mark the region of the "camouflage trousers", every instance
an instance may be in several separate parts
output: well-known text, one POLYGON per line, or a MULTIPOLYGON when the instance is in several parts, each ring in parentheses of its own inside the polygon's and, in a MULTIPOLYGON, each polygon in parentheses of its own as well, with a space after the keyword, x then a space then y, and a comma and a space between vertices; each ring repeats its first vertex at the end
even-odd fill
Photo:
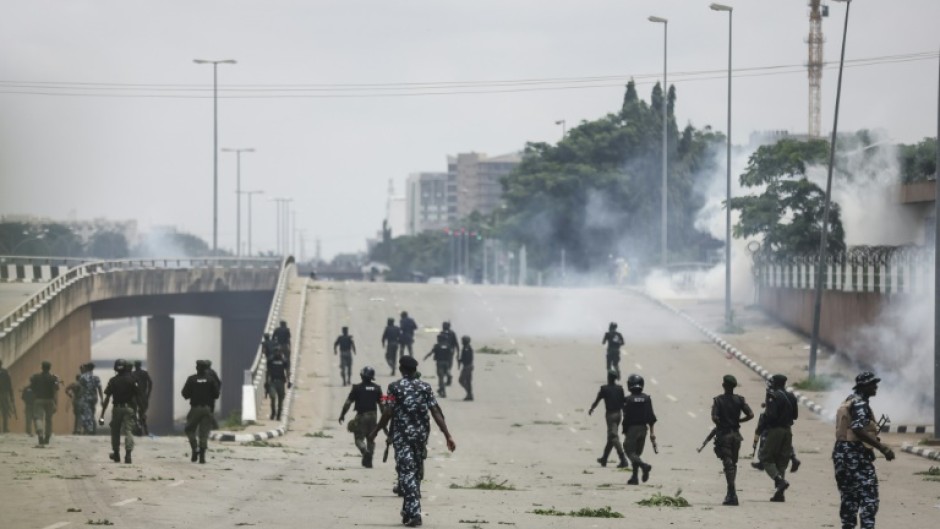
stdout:
POLYGON ((371 412, 357 413, 356 417, 348 423, 347 430, 354 434, 355 444, 362 455, 373 454, 375 449, 375 444, 373 440, 368 440, 368 435, 375 427, 377 423, 377 415, 375 411, 371 412))
POLYGON ((836 441, 832 455, 836 482, 841 496, 840 517, 843 529, 853 529, 859 521, 861 529, 873 529, 875 525, 875 518, 879 508, 878 480, 873 462, 875 455, 861 443, 836 441))
POLYGON ((397 439, 392 441, 395 449, 396 467, 398 475, 399 490, 403 497, 403 506, 401 512, 403 518, 408 519, 413 518, 421 514, 420 497, 420 483, 423 476, 423 461, 426 449, 423 443, 397 439))
POLYGON ((97 423, 96 424, 95 414, 97 403, 97 399, 93 400, 83 400, 79 401, 79 415, 80 419, 81 433, 88 434, 92 434, 96 433, 97 423))
POLYGON ((112 451, 117 454, 120 450, 121 435, 124 435, 125 447, 126 452, 131 452, 134 448, 134 438, 133 431, 136 425, 136 409, 126 405, 115 405, 112 410, 112 416, 110 424, 112 451))

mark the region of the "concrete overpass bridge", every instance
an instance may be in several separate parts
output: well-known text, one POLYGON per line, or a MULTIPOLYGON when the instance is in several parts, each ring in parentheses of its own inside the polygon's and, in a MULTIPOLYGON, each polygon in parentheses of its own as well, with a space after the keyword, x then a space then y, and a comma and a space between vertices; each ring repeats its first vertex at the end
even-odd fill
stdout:
MULTIPOLYGON (((19 281, 53 278, 0 320, 0 358, 9 370, 17 395, 45 359, 53 363, 52 371, 66 382, 91 358, 91 321, 96 320, 146 316, 147 348, 147 365, 155 384, 149 411, 151 432, 167 433, 173 429, 174 315, 210 316, 221 319, 221 366, 217 369, 223 381, 221 411, 224 415, 241 407, 244 370, 257 369, 260 337, 266 329, 276 324, 278 301, 283 293, 286 275, 294 273, 293 259, 247 259, 211 258, 207 259, 155 259, 87 262, 66 269, 54 264, 16 262, 16 269, 7 268, 6 281, 18 281, 18 271, 30 276, 19 281)), ((66 397, 61 395, 54 425, 54 433, 70 433, 72 420, 66 397)), ((11 426, 22 432, 23 416, 11 426)), ((98 374, 106 381, 110 373, 106 368, 98 374)))

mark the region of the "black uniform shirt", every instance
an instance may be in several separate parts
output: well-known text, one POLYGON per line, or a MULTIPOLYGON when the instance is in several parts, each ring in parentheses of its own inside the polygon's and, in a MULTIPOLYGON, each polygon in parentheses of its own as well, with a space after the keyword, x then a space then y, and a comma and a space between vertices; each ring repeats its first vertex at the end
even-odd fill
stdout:
POLYGON ((798 402, 795 396, 784 390, 772 390, 767 393, 767 398, 764 425, 767 429, 778 427, 790 427, 798 417, 798 402))
POLYGON ((719 431, 725 432, 730 430, 735 431, 739 431, 741 414, 743 412, 747 415, 753 414, 749 406, 746 402, 743 396, 734 394, 723 394, 714 398, 711 414, 713 419, 717 418, 716 425, 719 431))
POLYGON ((463 347, 459 360, 462 364, 466 366, 472 366, 474 358, 474 352, 472 346, 467 345, 463 347))
POLYGON ((115 406, 126 406, 137 407, 137 400, 140 389, 135 377, 130 373, 123 373, 115 376, 110 379, 104 391, 104 395, 112 397, 115 406))
POLYGON ((50 373, 46 372, 41 372, 33 375, 30 380, 30 385, 34 399, 54 399, 58 388, 58 378, 50 373))
POLYGON ((285 381, 287 380, 287 372, 290 367, 290 362, 283 357, 283 355, 274 355, 267 364, 267 372, 270 379, 285 381))
POLYGON ((278 344, 283 345, 290 345, 291 335, 290 330, 286 327, 278 327, 273 331, 272 336, 273 340, 278 344))
POLYGON ((381 387, 373 382, 364 382, 352 386, 348 399, 355 403, 355 411, 358 413, 375 412, 383 395, 381 387))
POLYGON ((454 351, 458 350, 459 344, 456 333, 451 329, 446 330, 442 330, 440 334, 446 335, 446 342, 449 347, 454 351))
POLYGON ((607 344, 607 350, 609 354, 619 354, 620 350, 624 343, 623 335, 617 331, 614 331, 605 333, 602 344, 607 344))
POLYGON ((417 330, 417 325, 414 319, 408 317, 404 317, 400 319, 400 327, 402 334, 402 343, 411 343, 413 340, 415 330, 417 330))
POLYGON ((625 395, 623 387, 615 383, 601 386, 597 396, 597 400, 603 399, 605 404, 605 410, 608 412, 619 411, 624 407, 625 399, 625 395))
POLYGON ((651 424, 655 424, 657 420, 653 410, 650 396, 641 392, 639 393, 632 393, 625 398, 623 423, 625 432, 628 426, 651 424))
POLYGON ((337 337, 334 343, 334 350, 338 345, 340 353, 348 354, 351 353, 354 343, 353 337, 350 335, 341 335, 337 337))
POLYGON ((441 344, 437 344, 432 348, 433 358, 435 362, 449 362, 452 356, 451 353, 451 349, 447 345, 441 344))
POLYGON ((207 376, 215 381, 216 385, 220 388, 221 388, 221 380, 216 371, 211 368, 211 367, 206 369, 206 376, 207 376))
POLYGON ((133 371, 132 375, 138 385, 142 396, 146 397, 151 392, 153 383, 149 374, 146 370, 140 369, 133 371))
POLYGON ((12 402, 14 398, 11 379, 7 370, 3 368, 0 368, 0 399, 9 398, 9 401, 12 402))
POLYGON ((391 325, 387 325, 382 336, 382 342, 391 345, 398 345, 401 335, 401 330, 397 327, 392 324, 391 325))
POLYGON ((211 406, 214 400, 219 397, 219 386, 214 378, 205 373, 198 373, 187 378, 186 382, 182 390, 182 396, 186 399, 190 400, 191 406, 211 406))

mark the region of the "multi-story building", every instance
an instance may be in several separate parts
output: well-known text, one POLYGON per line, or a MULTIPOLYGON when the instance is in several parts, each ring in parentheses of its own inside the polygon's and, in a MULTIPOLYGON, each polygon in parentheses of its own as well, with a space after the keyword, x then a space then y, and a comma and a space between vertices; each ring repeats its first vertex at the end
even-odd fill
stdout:
POLYGON ((428 230, 441 229, 448 226, 451 221, 456 218, 456 204, 452 215, 449 210, 448 173, 437 173, 427 172, 411 174, 407 180, 406 191, 406 233, 412 235, 428 230))

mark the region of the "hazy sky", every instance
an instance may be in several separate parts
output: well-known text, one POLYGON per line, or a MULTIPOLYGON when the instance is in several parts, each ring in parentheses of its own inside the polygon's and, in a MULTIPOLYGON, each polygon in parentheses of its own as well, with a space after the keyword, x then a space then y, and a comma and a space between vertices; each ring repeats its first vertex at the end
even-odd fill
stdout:
MULTIPOLYGON (((320 237, 324 256, 361 249, 383 220, 389 178, 400 192, 409 172, 446 170, 445 155, 474 150, 494 155, 521 149, 527 141, 557 141, 562 131, 553 122, 564 118, 570 126, 618 109, 626 78, 636 75, 642 97, 649 98, 648 74, 662 74, 662 26, 646 21, 649 14, 669 18, 669 71, 676 77, 679 121, 725 129, 725 78, 681 79, 677 72, 721 71, 727 64, 727 15, 708 10, 709 0, 471 0, 201 1, 197 0, 0 0, 0 214, 27 213, 64 218, 73 210, 78 217, 138 218, 142 228, 169 224, 212 240, 212 135, 211 67, 192 64, 194 58, 239 60, 237 65, 221 66, 220 147, 254 147, 258 152, 243 155, 243 188, 266 191, 254 199, 255 249, 274 249, 275 206, 268 197, 293 197, 298 227, 307 231, 307 255, 320 237), (417 95, 414 86, 391 83, 470 83, 432 87, 436 95, 417 95), (498 85, 494 81, 564 79, 550 84, 498 85)), ((927 52, 934 58, 847 68, 839 129, 882 128, 896 141, 911 142, 936 133, 940 3, 936 0, 855 0, 852 5, 847 54, 849 60, 927 52)), ((807 128, 807 57, 808 9, 805 0, 727 0, 734 7, 735 68, 794 65, 789 69, 748 71, 734 81, 734 141, 745 143, 751 130, 780 129, 802 132, 807 128)), ((220 247, 235 247, 235 157, 220 154, 220 247)), ((837 61, 845 5, 830 1, 831 17, 824 20, 825 60, 837 61)), ((831 128, 837 73, 826 69, 823 79, 823 130, 831 128)))

